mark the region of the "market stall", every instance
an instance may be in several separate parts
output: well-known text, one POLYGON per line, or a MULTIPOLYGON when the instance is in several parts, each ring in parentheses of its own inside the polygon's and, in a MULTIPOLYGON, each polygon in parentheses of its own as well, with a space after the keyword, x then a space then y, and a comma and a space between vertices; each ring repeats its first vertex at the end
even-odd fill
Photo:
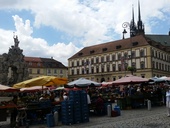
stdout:
POLYGON ((19 90, 12 87, 7 86, 5 85, 1 85, 0 83, 0 111, 1 115, 0 117, 0 121, 6 121, 7 119, 9 109, 10 110, 16 107, 16 106, 17 105, 13 104, 12 100, 12 96, 8 95, 15 92, 18 92, 19 90))

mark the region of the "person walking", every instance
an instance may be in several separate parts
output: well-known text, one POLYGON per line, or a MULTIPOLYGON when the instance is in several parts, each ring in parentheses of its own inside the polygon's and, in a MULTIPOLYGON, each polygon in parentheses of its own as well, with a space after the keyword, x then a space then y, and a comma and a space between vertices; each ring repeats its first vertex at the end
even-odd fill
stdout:
POLYGON ((166 92, 166 102, 167 112, 167 116, 170 117, 170 88, 168 88, 168 90, 166 92))

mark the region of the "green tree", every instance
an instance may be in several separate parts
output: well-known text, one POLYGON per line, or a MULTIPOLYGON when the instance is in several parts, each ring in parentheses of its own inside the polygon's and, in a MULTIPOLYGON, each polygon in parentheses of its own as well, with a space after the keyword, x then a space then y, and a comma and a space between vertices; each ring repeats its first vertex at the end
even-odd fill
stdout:
POLYGON ((132 66, 133 67, 129 66, 128 68, 128 72, 129 70, 133 76, 133 73, 136 72, 136 68, 132 66))

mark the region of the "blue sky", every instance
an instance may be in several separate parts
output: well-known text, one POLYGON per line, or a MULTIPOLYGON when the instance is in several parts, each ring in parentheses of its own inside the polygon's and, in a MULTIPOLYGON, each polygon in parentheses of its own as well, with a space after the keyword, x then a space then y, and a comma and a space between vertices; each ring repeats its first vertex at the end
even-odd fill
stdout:
MULTIPOLYGON (((1 47, 0 54, 7 53, 12 44, 14 46, 13 37, 13 32, 18 35, 20 43, 19 45, 23 52, 25 56, 44 57, 52 57, 67 66, 68 64, 68 59, 77 52, 84 47, 107 42, 121 39, 123 30, 122 25, 123 22, 131 22, 132 6, 134 6, 135 22, 137 22, 138 14, 138 0, 70 0, 26 0, 0 0, 0 43, 1 47)), ((155 3, 155 0, 141 0, 140 3, 141 14, 142 20, 145 26, 145 34, 167 34, 170 29, 170 0, 157 0, 155 3)), ((126 38, 128 38, 129 34, 126 34, 126 38)))

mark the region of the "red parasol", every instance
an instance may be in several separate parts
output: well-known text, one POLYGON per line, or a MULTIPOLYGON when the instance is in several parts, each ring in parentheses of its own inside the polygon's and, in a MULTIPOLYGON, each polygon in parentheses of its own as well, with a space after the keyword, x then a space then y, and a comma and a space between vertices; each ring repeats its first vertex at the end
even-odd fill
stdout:
POLYGON ((127 75, 127 76, 121 78, 115 81, 113 81, 113 84, 116 85, 131 84, 135 84, 139 83, 148 82, 148 79, 146 78, 144 78, 136 76, 131 75, 127 75))
POLYGON ((9 92, 19 91, 19 89, 18 89, 4 85, 1 85, 0 83, 0 91, 9 92))

